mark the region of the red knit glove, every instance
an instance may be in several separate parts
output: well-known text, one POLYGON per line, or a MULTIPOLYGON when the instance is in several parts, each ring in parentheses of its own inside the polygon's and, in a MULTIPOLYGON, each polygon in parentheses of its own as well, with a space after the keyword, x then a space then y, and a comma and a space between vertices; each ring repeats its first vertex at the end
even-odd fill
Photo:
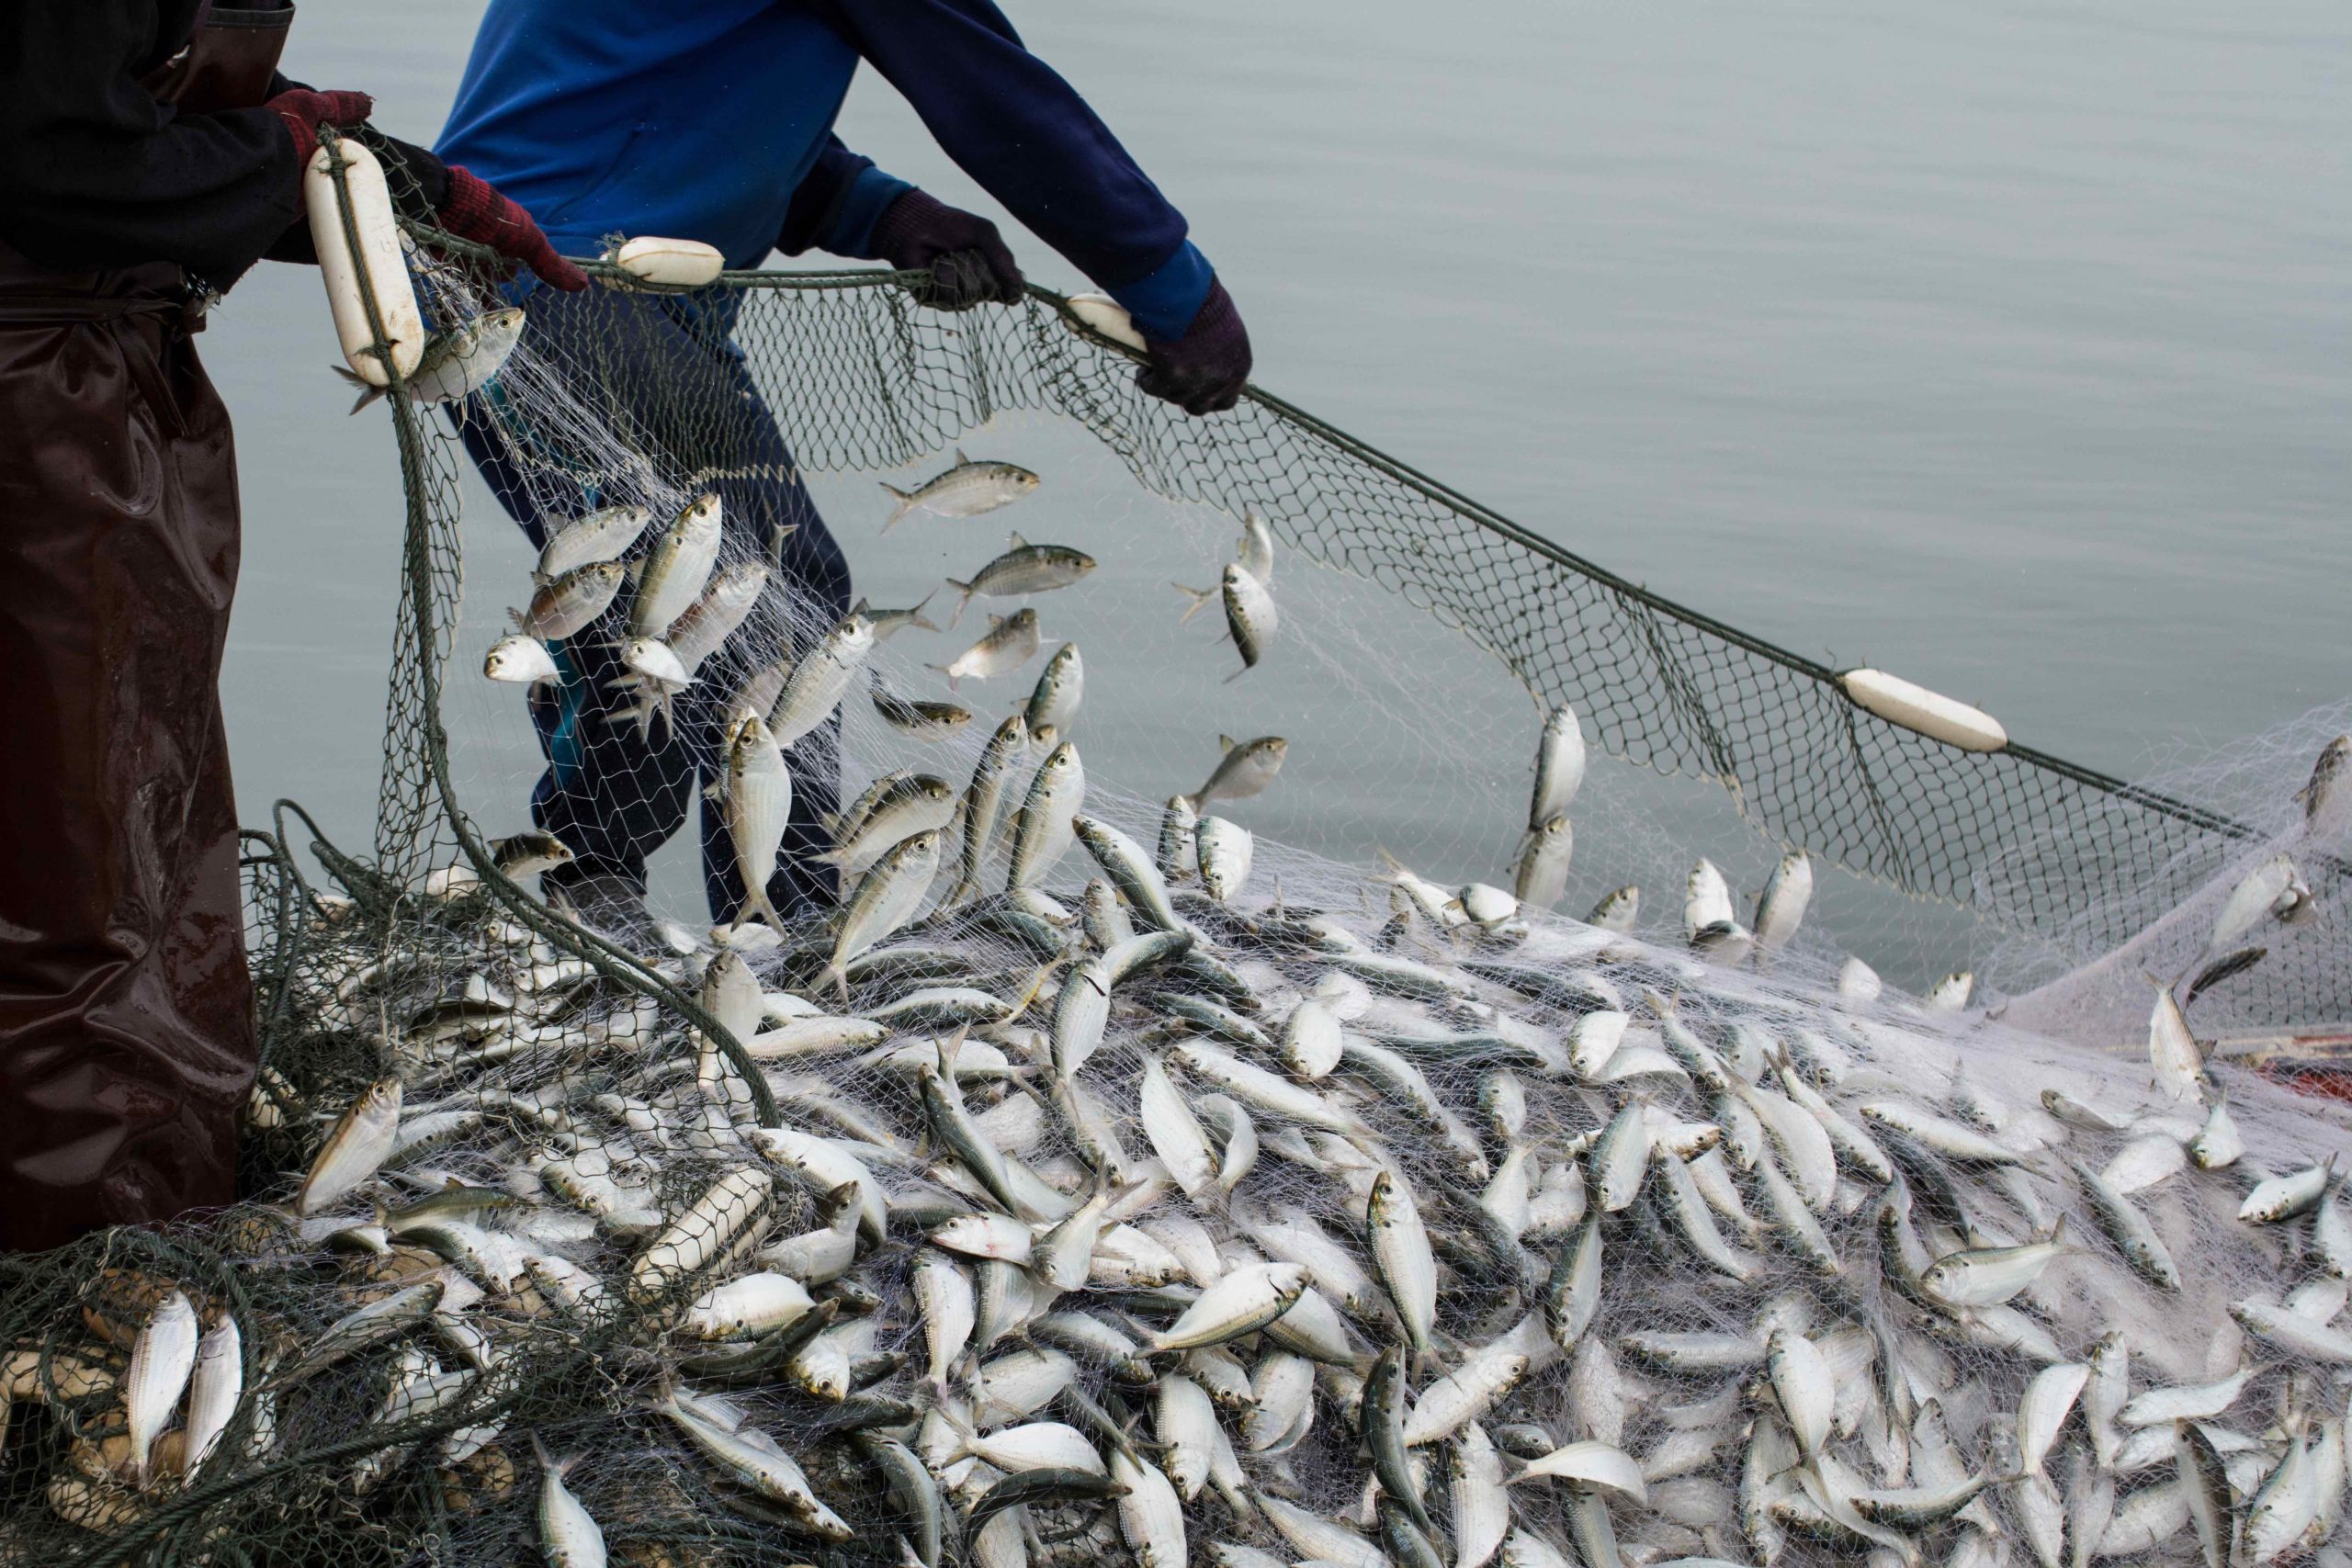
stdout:
POLYGON ((298 169, 306 171, 318 145, 318 127, 324 123, 341 128, 363 123, 372 111, 372 98, 365 93, 343 91, 320 92, 308 89, 293 89, 268 99, 264 107, 277 112, 287 126, 298 151, 298 169))
POLYGON ((483 244, 525 265, 550 286, 564 291, 583 291, 590 284, 585 273, 556 252, 529 213, 463 166, 450 166, 448 196, 436 219, 447 232, 483 244))

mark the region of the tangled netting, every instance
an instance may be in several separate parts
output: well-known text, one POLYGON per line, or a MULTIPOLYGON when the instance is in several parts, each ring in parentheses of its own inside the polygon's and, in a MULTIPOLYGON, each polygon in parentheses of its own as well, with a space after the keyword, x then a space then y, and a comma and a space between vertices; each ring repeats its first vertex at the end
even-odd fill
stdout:
MULTIPOLYGON (((2341 1557, 2352 1220, 2335 1168, 2348 1145, 2342 1109, 2203 1059, 2171 992, 2140 981, 2128 1055, 2077 1050, 1963 1010, 1964 982, 1906 998, 1800 933, 1802 861, 1780 874, 1749 923, 1713 865, 1656 880, 1665 851, 1588 824, 1610 808, 1555 739, 1736 782, 1742 808, 1800 844, 1907 887, 1971 898, 2004 821, 2077 822, 2099 875, 2177 864, 2210 832, 2185 808, 2009 753, 1986 759, 1936 749, 1847 705, 1802 661, 1787 660, 1564 557, 1269 398, 1192 425, 1138 400, 1110 346, 1072 330, 1045 297, 1020 310, 945 317, 873 275, 730 277, 689 298, 631 287, 602 268, 606 310, 733 344, 755 396, 682 408, 625 382, 632 358, 537 345, 526 330, 465 431, 566 510, 640 504, 665 530, 702 493, 763 479, 730 442, 768 439, 773 411, 801 474, 904 465, 1008 409, 1051 410, 1109 446, 1121 470, 1182 505, 1082 511, 1169 526, 1112 531, 1090 582, 1027 596, 1096 660, 1086 692, 1016 704, 1005 746, 968 709, 997 676, 951 655, 983 629, 872 644, 821 722, 794 705, 845 623, 782 594, 743 622, 752 645, 613 722, 676 734, 701 700, 797 716, 782 752, 800 791, 828 793, 846 906, 712 926, 688 898, 613 920, 547 902, 522 881, 564 852, 516 820, 536 761, 454 687, 464 459, 435 414, 393 396, 411 514, 384 795, 371 853, 352 854, 291 807, 248 840, 254 959, 267 1043, 245 1147, 249 1202, 162 1235, 116 1233, 0 1268, 0 1562, 1068 1564, 1600 1568, 1690 1560, 2260 1563, 2317 1552, 2341 1557), (1467 809, 1400 846, 1443 886, 1316 823, 1396 829, 1350 761, 1426 784, 1433 775, 1524 788, 1524 684, 1584 724, 1553 727, 1546 822, 1575 810, 1577 862, 1653 873, 1648 911, 1601 899, 1590 924, 1550 914, 1558 869, 1467 809), (1245 534, 1241 562, 1283 624, 1229 696, 1237 659, 1109 592, 1127 553, 1204 584, 1254 511, 1272 525, 1274 554, 1245 534), (1155 716, 1210 687, 1198 716, 1268 713, 1293 740, 1223 754, 1155 716), (1502 656, 1518 680, 1482 685, 1397 598, 1502 656)), ((766 730, 737 722, 726 739, 718 831, 738 844, 774 826, 744 784, 766 730)), ((463 262, 418 261, 437 321, 462 327, 496 301, 463 262)), ((749 568, 775 546, 755 530, 706 570, 749 568)))

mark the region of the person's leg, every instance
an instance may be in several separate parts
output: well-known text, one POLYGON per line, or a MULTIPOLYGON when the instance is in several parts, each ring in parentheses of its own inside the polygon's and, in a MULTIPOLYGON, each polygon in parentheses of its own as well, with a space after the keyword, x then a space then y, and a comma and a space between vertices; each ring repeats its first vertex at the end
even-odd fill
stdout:
POLYGON ((185 341, 166 342, 164 320, 147 314, 114 323, 0 326, 0 427, 11 432, 11 459, 0 468, 0 663, 10 671, 9 739, 0 757, 0 1250, 41 1249, 106 1224, 147 1223, 234 1201, 235 1134, 259 1054, 243 942, 238 834, 217 683, 239 556, 237 491, 228 419, 185 341))
MULTIPOLYGON (((728 702, 744 674, 787 650, 800 652, 847 610, 847 564, 817 514, 780 432, 728 333, 731 320, 681 300, 597 290, 576 298, 533 294, 530 345, 567 372, 568 389, 613 438, 650 459, 662 480, 684 495, 710 489, 721 497, 724 524, 719 565, 771 558, 779 529, 785 530, 770 592, 675 705, 675 731, 658 726, 649 744, 632 718, 612 716, 633 699, 609 686, 619 671, 613 632, 628 613, 625 592, 605 624, 567 640, 558 659, 567 674, 560 692, 537 695, 532 711, 550 765, 534 795, 534 818, 574 849, 575 865, 550 876, 558 884, 618 872, 642 891, 645 856, 677 831, 694 791, 721 771, 728 702)), ((604 503, 592 480, 608 470, 611 453, 565 450, 523 412, 477 398, 466 420, 466 444, 503 502, 539 544, 548 525, 604 503)), ((795 805, 772 895, 784 912, 831 902, 833 873, 808 859, 830 843, 820 819, 836 807, 838 765, 829 728, 792 750, 795 805)), ((720 809, 704 814, 705 883, 714 919, 731 919, 743 899, 720 809)))

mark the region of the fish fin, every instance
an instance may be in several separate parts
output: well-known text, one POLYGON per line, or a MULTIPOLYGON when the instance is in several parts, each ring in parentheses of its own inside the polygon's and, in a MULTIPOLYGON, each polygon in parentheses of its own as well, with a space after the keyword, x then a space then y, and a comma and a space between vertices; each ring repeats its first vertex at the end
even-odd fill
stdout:
POLYGON ((1221 588, 1203 591, 1193 589, 1183 583, 1171 581, 1170 585, 1192 599, 1192 604, 1180 619, 1180 625, 1187 622, 1203 608, 1221 596, 1221 588))
POLYGON ((974 594, 974 590, 970 582, 948 578, 944 584, 958 591, 960 595, 958 602, 947 624, 950 628, 956 625, 974 594))
POLYGON ((835 834, 841 824, 841 818, 838 813, 822 812, 818 815, 818 823, 829 836, 835 834))
POLYGON ((869 612, 869 600, 862 595, 850 609, 849 615, 854 616, 866 615, 869 612))
POLYGON ((883 480, 880 485, 888 494, 902 502, 911 500, 912 493, 883 480))
POLYGON ((508 613, 511 622, 519 632, 527 633, 528 624, 525 611, 509 606, 508 613))
POLYGON ((942 629, 922 616, 922 613, 935 597, 939 590, 935 588, 909 611, 910 624, 935 632, 942 629))
POLYGON ((1237 749, 1239 743, 1228 735, 1220 733, 1218 739, 1221 753, 1229 752, 1237 749))
POLYGON ((1239 679, 1250 671, 1254 667, 1246 661, 1242 668, 1225 678, 1221 683, 1229 684, 1239 679))
POLYGON ((970 462, 964 450, 959 446, 953 451, 956 466, 967 466, 970 462))
POLYGON ((1171 804, 1182 803, 1184 810, 1197 816, 1200 807, 1199 796, 1181 794, 1171 797, 1171 804))
POLYGON ((628 565, 625 574, 628 580, 633 586, 640 583, 644 572, 646 557, 639 557, 630 561, 628 565))
POLYGON ((1016 549, 1026 548, 1029 543, 1018 530, 1012 530, 1008 536, 1011 547, 1016 549))

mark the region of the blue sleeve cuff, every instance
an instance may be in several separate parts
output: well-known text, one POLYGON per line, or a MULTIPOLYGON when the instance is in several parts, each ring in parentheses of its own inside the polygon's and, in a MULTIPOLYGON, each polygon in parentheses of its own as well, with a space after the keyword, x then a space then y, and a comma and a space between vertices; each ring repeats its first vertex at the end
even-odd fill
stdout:
POLYGON ((877 167, 868 166, 859 173, 842 199, 829 235, 818 241, 820 248, 842 256, 872 259, 871 236, 877 219, 899 196, 915 187, 909 182, 885 173, 877 167))
POLYGON ((1168 260, 1140 280, 1106 289, 1129 312, 1139 331, 1153 342, 1172 342, 1182 338, 1204 303, 1214 280, 1213 268, 1196 246, 1186 240, 1168 260))

